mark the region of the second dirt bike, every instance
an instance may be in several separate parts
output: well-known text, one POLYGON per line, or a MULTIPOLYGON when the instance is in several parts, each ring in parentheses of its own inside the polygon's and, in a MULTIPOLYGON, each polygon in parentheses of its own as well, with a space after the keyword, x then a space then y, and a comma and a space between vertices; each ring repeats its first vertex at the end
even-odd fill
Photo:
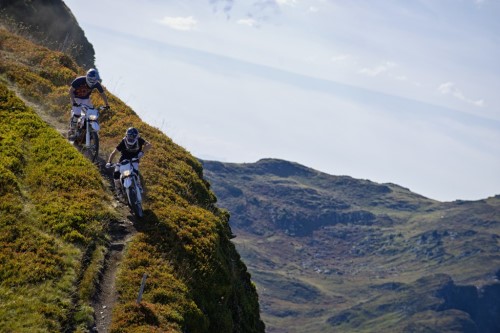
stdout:
POLYGON ((80 147, 81 152, 92 162, 95 162, 99 152, 99 134, 100 126, 98 122, 99 114, 105 107, 94 108, 88 105, 81 105, 82 109, 81 115, 78 120, 76 125, 75 134, 73 135, 68 135, 68 139, 80 147))
MULTIPOLYGON (((142 202, 142 191, 139 185, 138 173, 135 168, 135 166, 139 160, 138 158, 134 158, 130 160, 126 159, 118 163, 110 165, 110 167, 118 167, 120 174, 120 182, 122 187, 121 189, 126 197, 128 205, 129 205, 135 215, 139 217, 143 217, 142 202)), ((115 189, 119 191, 120 189, 115 189)))

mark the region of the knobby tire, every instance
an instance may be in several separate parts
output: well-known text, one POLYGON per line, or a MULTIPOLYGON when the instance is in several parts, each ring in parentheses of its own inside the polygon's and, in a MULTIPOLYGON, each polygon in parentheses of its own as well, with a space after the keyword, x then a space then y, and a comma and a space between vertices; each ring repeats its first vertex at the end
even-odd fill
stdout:
POLYGON ((86 156, 91 162, 95 162, 99 152, 99 137, 97 132, 91 131, 90 134, 90 145, 89 147, 85 147, 85 142, 82 148, 82 149, 84 156, 86 156))
POLYGON ((131 207, 133 211, 136 216, 141 217, 143 216, 142 206, 140 202, 137 199, 136 185, 134 181, 128 191, 127 189, 128 194, 129 204, 131 207))

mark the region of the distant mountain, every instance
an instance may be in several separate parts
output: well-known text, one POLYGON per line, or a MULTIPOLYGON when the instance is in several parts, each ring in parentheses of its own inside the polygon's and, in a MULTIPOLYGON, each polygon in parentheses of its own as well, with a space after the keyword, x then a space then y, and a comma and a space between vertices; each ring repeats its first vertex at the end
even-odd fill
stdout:
POLYGON ((5 27, 16 33, 34 40, 38 43, 56 51, 60 51, 69 55, 81 66, 85 68, 94 67, 95 55, 94 49, 92 45, 87 39, 83 31, 72 13, 62 0, 39 0, 35 1, 27 0, 2 0, 0 3, 0 22, 5 29, 5 27))
POLYGON ((219 206, 229 210, 232 230, 237 236, 234 240, 257 285, 268 332, 500 332, 500 196, 477 201, 438 202, 424 197, 395 184, 381 184, 349 177, 328 175, 295 163, 273 159, 264 159, 254 163, 239 164, 203 161, 204 172, 219 200, 219 206))

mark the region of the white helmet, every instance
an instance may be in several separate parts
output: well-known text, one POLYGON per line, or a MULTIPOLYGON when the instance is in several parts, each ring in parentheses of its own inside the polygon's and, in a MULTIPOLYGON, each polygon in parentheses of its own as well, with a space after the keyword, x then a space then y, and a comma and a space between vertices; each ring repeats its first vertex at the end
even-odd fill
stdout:
POLYGON ((86 81, 89 87, 91 87, 96 84, 99 80, 99 75, 96 69, 92 68, 88 70, 86 74, 86 81))
POLYGON ((132 127, 131 127, 126 130, 125 143, 128 146, 132 146, 136 144, 138 140, 139 136, 139 132, 136 128, 132 127))

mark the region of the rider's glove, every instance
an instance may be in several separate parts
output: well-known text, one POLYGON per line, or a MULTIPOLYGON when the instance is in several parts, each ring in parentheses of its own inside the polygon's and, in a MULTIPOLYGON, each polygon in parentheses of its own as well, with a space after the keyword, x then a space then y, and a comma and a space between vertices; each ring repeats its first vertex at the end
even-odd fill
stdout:
POLYGON ((103 110, 108 110, 111 108, 109 107, 111 106, 107 105, 105 106, 104 106, 103 110))
POLYGON ((74 104, 73 102, 73 106, 76 107, 80 106, 81 105, 75 102, 74 104))
POLYGON ((143 153, 142 151, 138 153, 137 158, 139 159, 143 157, 144 153, 144 151, 143 153))
POLYGON ((111 163, 107 162, 109 163, 106 163, 105 167, 108 168, 112 167, 111 166, 111 163))

